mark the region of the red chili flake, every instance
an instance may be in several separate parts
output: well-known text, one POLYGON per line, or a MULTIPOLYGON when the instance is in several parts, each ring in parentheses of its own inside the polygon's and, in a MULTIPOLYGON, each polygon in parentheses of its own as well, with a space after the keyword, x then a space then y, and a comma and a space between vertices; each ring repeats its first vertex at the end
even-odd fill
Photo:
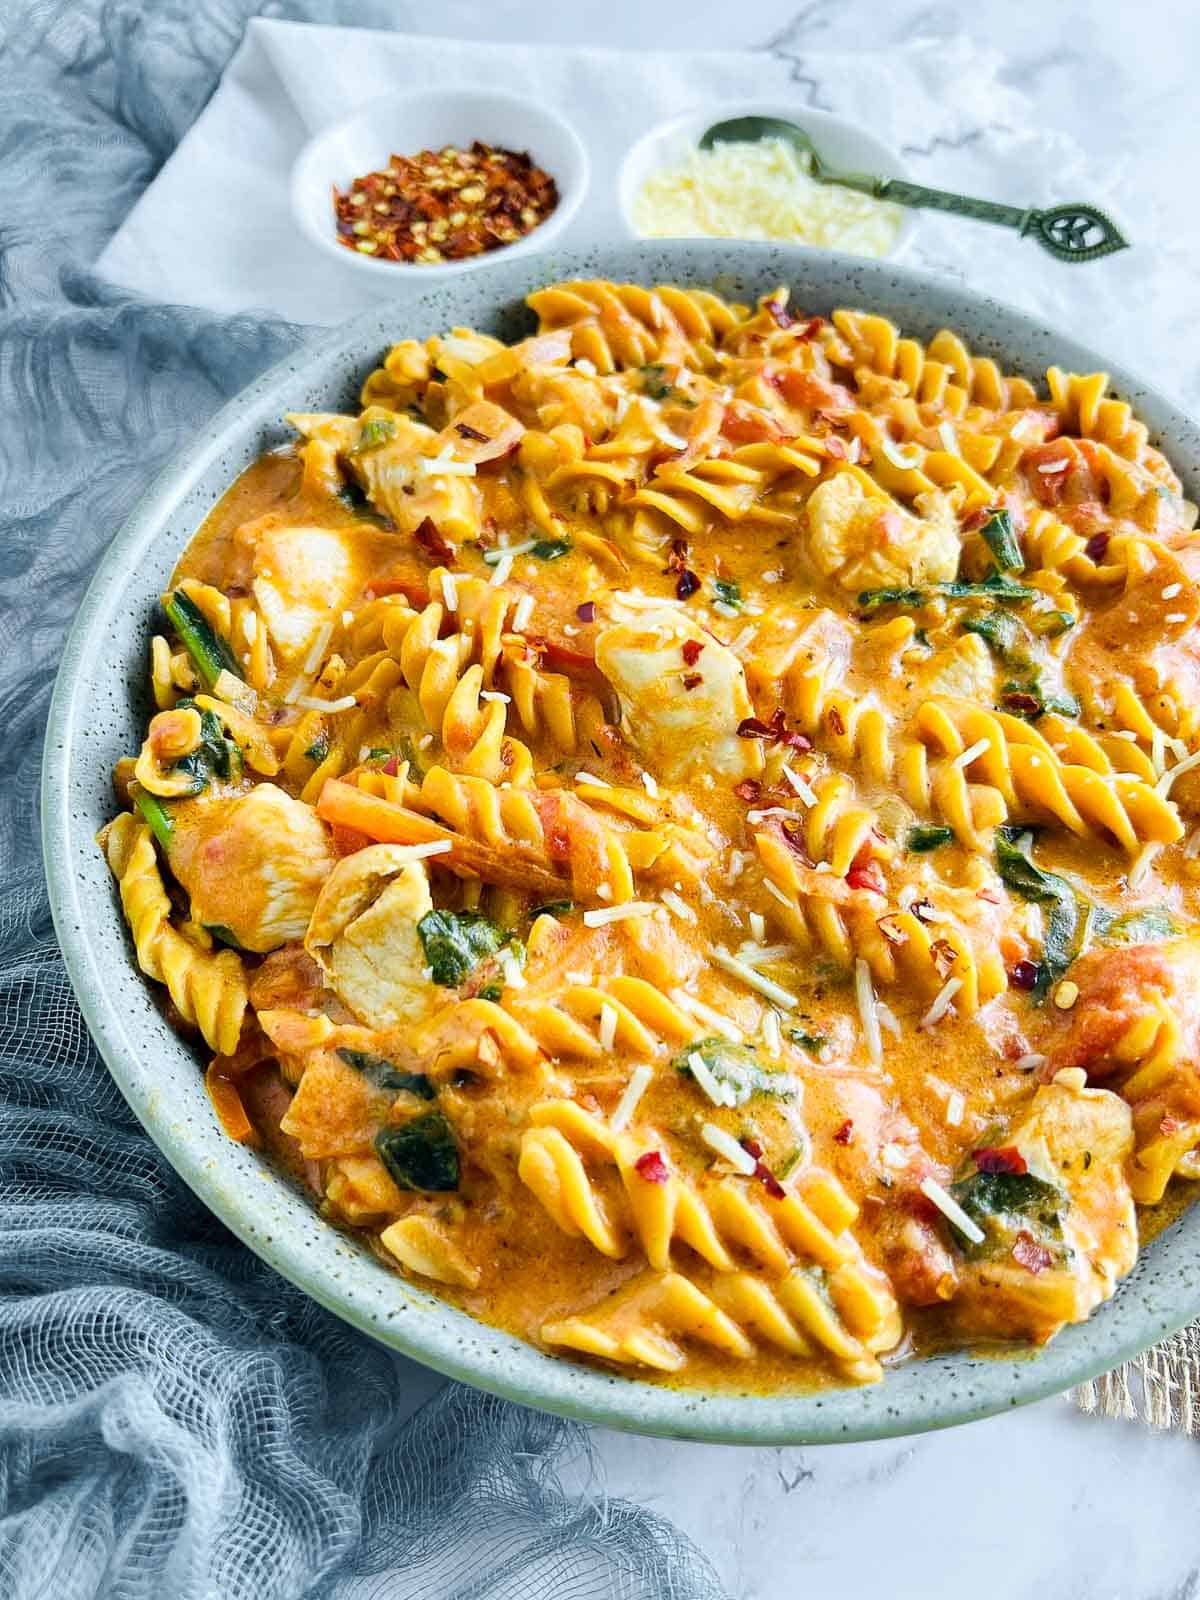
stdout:
POLYGON ((1038 964, 1028 959, 1024 959, 1015 963, 1009 973, 1010 984, 1016 989, 1028 991, 1034 989, 1038 980, 1039 971, 1038 964))
POLYGON ((843 1146, 847 1146, 851 1144, 853 1137, 854 1124, 852 1119, 847 1118, 836 1131, 833 1136, 834 1142, 843 1146))
POLYGON ((922 899, 911 903, 909 910, 921 923, 928 923, 931 919, 930 915, 935 909, 929 901, 922 899))
POLYGON ((823 438, 822 443, 824 452, 830 459, 839 460, 848 460, 848 451, 845 443, 840 437, 831 434, 823 438))
POLYGON ((1160 1131, 1164 1136, 1169 1136, 1179 1131, 1180 1124, 1177 1118, 1168 1115, 1162 1118, 1159 1125, 1160 1131))
POLYGON ((701 586, 700 579, 689 569, 683 571, 679 577, 676 586, 676 596, 683 601, 689 598, 699 590, 701 586))
POLYGON ((1023 1175, 1027 1173, 1028 1167, 1024 1158, 1016 1147, 986 1147, 973 1151, 973 1158, 978 1171, 988 1174, 1023 1175))
POLYGON ((793 824, 789 826, 786 822, 781 825, 781 835, 785 844, 807 865, 812 864, 804 845, 799 824, 793 824))
POLYGON ((962 531, 967 532, 974 531, 980 528, 994 516, 998 508, 986 506, 977 509, 962 519, 961 525, 962 531))
POLYGON ((456 432, 465 439, 486 444, 491 442, 489 436, 467 424, 459 422, 454 424, 456 432))
POLYGON ((1011 1253, 1014 1259, 1034 1275, 1053 1265, 1053 1254, 1047 1247, 1039 1243, 1027 1231, 1022 1231, 1013 1246, 1011 1253))
POLYGON ((876 925, 889 943, 899 946, 907 942, 908 934, 900 924, 900 918, 895 914, 889 914, 877 919, 876 925))
POLYGON ((668 1181, 670 1174, 662 1155, 657 1149, 643 1153, 635 1162, 635 1169, 645 1181, 656 1184, 664 1184, 668 1181))
POLYGON ((754 804, 762 798, 763 786, 758 780, 747 779, 736 785, 733 791, 738 798, 749 804, 754 804))
POLYGON ((593 601, 588 601, 578 606, 576 611, 577 619, 582 622, 587 623, 591 623, 595 621, 596 617, 596 603, 593 601))
POLYGON ((757 1164, 754 1175, 761 1181, 766 1191, 773 1199, 786 1199, 786 1192, 782 1185, 761 1159, 757 1164))
POLYGON ((666 572, 681 573, 686 570, 689 553, 689 545, 686 539, 680 536, 673 539, 666 572))
POLYGON ((686 665, 693 666, 706 646, 701 640, 689 639, 681 645, 681 655, 686 665))
POLYGON ((859 865, 852 866, 846 875, 845 881, 852 889, 867 890, 882 895, 886 889, 886 884, 878 863, 874 861, 868 861, 859 865))
POLYGON ((782 743, 790 748, 803 752, 812 751, 812 741, 804 734, 786 729, 783 708, 777 707, 768 723, 757 717, 744 718, 737 726, 737 735, 744 738, 759 738, 775 743, 782 743))
POLYGON ((751 1137, 747 1137, 738 1140, 742 1147, 750 1156, 757 1160, 761 1159, 763 1155, 763 1149, 759 1141, 751 1137))
POLYGON ((775 322, 780 329, 787 329, 793 326, 796 319, 786 310, 785 306, 775 299, 768 299, 763 302, 764 308, 775 322))
POLYGON ((704 682, 703 675, 698 673, 690 673, 682 675, 682 684, 684 689, 689 691, 694 689, 704 682))
POLYGON ((1001 703, 1005 709, 1015 714, 1036 715, 1043 709, 1042 704, 1036 696, 1027 693, 1014 691, 1003 694, 1001 703))
POLYGON ((802 323, 796 324, 793 329, 793 337, 801 342, 807 342, 813 339, 820 331, 825 321, 821 316, 815 316, 802 323))
POLYGON ((1085 551, 1090 560, 1098 564, 1103 560, 1107 552, 1112 535, 1106 531, 1095 533, 1085 544, 1085 551))
POLYGON ((455 564, 455 550, 442 537, 431 518, 426 517, 414 532, 414 539, 431 560, 449 568, 455 564))
POLYGON ((467 258, 512 243, 538 226, 557 206, 559 197, 554 179, 524 154, 475 141, 468 150, 451 146, 436 151, 427 149, 412 156, 392 155, 386 167, 354 178, 344 193, 333 189, 336 236, 341 245, 376 260, 426 263, 467 258))
POLYGON ((957 953, 952 945, 943 938, 933 941, 930 947, 930 955, 939 977, 944 980, 948 977, 957 960, 957 953))
POLYGON ((389 776, 398 776, 400 761, 400 756, 397 754, 390 757, 381 770, 389 776))
POLYGON ((844 736, 846 730, 844 719, 838 707, 830 707, 826 715, 826 719, 830 729, 837 737, 844 736))

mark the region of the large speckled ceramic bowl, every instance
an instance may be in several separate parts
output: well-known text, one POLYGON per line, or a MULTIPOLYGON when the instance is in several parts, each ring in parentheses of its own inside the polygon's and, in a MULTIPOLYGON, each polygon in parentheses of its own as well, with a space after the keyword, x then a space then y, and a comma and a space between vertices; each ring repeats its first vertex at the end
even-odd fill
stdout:
MULTIPOLYGON (((116 757, 137 748, 144 714, 147 649, 156 598, 189 537, 236 474, 264 450, 285 440, 284 411, 350 407, 362 377, 392 341, 467 323, 508 338, 524 328, 523 295, 554 278, 603 276, 646 283, 677 282, 750 299, 786 282, 799 306, 816 313, 846 304, 882 311, 922 339, 946 325, 1007 368, 1038 375, 1050 362, 1085 371, 1109 365, 1101 356, 977 294, 889 264, 772 245, 661 241, 515 261, 370 312, 267 373, 227 407, 155 484, 115 539, 88 592, 65 650, 50 716, 44 775, 44 843, 54 917, 68 967, 91 1031, 133 1110, 182 1177, 248 1246, 313 1297, 370 1335, 447 1374, 531 1405, 634 1431, 731 1442, 808 1443, 904 1434, 977 1418, 1055 1393, 1124 1359, 1200 1314, 1200 1210, 1185 1216, 1154 1241, 1110 1304, 1038 1353, 1012 1360, 951 1353, 896 1366, 879 1386, 791 1398, 681 1391, 552 1358, 449 1307, 381 1266, 362 1246, 320 1221, 309 1202, 265 1161, 222 1136, 208 1104, 196 1055, 163 1022, 135 965, 112 883, 92 837, 112 811, 110 772, 116 757)), ((1112 368, 1115 390, 1137 408, 1197 499, 1200 494, 1200 429, 1139 380, 1112 368)))

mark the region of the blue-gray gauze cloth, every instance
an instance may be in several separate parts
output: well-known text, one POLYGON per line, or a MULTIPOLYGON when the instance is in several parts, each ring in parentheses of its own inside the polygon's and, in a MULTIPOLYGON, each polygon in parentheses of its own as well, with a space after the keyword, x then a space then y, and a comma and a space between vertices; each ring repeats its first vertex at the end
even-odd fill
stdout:
MULTIPOLYGON (((0 1096, 0 1597, 143 1597, 154 1600, 295 1600, 300 1597, 508 1600, 689 1600, 721 1593, 706 1560, 650 1511, 606 1498, 589 1468, 587 1433, 574 1425, 449 1384, 412 1414, 412 1367, 322 1310, 246 1251, 185 1189, 134 1121, 88 1038, 65 976, 49 919, 38 847, 37 790, 44 721, 63 638, 101 552, 151 478, 225 400, 305 337, 302 330, 262 316, 227 319, 125 297, 92 279, 87 267, 211 94, 251 12, 240 0, 0 0, 0 1096)), ((387 0, 313 4, 274 8, 274 15, 386 26, 387 0)))

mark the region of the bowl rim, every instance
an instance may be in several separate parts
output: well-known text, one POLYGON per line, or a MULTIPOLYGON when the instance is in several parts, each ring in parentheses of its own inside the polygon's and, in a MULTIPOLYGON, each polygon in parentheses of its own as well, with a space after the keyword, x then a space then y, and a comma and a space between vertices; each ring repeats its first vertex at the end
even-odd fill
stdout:
MULTIPOLYGON (((653 123, 634 139, 622 155, 615 178, 616 200, 621 221, 630 239, 650 243, 661 242, 658 237, 641 234, 634 223, 631 173, 637 161, 654 142, 686 130, 701 119, 709 123, 739 115, 778 116, 814 126, 846 130, 878 148, 888 165, 881 175, 911 180, 913 175, 903 156, 868 126, 836 113, 788 103, 785 97, 761 96, 725 100, 696 106, 653 123)), ((922 214, 918 208, 903 207, 895 246, 883 257, 869 258, 893 262, 907 252, 920 229, 922 214)), ((738 241, 777 243, 785 246, 789 241, 738 241)))
MULTIPOLYGON (((760 1444, 815 1444, 911 1434, 971 1421, 1041 1399, 1100 1374, 1200 1315, 1200 1275, 1191 1276, 1200 1211, 1176 1220, 1146 1249, 1113 1300, 1038 1352, 981 1355, 961 1349, 897 1364, 880 1385, 789 1395, 688 1391, 569 1362, 477 1321, 395 1275, 327 1224, 294 1192, 283 1203, 300 1225, 297 1235, 263 1230, 247 1197, 245 1176, 286 1187, 277 1171, 208 1129, 190 1131, 163 1102, 130 1029, 136 1007, 143 1026, 156 1014, 148 985, 135 970, 118 973, 118 984, 135 979, 145 1002, 123 1011, 99 952, 100 935, 122 924, 115 895, 103 907, 81 898, 85 853, 72 808, 73 764, 90 727, 89 677, 114 617, 134 607, 139 566, 172 515, 189 506, 206 473, 280 417, 303 382, 361 369, 368 334, 374 351, 422 313, 444 322, 454 315, 440 304, 455 290, 444 284, 426 297, 374 307, 266 371, 228 402, 150 485, 99 563, 66 641, 48 716, 41 790, 42 843, 53 919, 68 973, 89 1030, 121 1091, 155 1144, 191 1189, 251 1250, 322 1305, 372 1337, 442 1373, 523 1404, 632 1432, 712 1442, 760 1444), (382 1317, 367 1304, 362 1270, 385 1277, 391 1309, 382 1317), (1156 1288, 1160 1260, 1177 1270, 1167 1290, 1156 1288), (429 1318, 395 1315, 415 1308, 434 1314, 429 1318)), ((1200 482, 1200 428, 1156 389, 1072 338, 1051 334, 1035 318, 932 274, 882 261, 772 244, 708 241, 647 241, 617 246, 618 276, 664 282, 672 272, 700 288, 727 271, 802 286, 806 271, 861 286, 844 298, 878 309, 887 294, 954 305, 960 332, 976 351, 998 340, 977 327, 981 317, 1004 330, 1000 338, 1027 339, 1077 370, 1109 370, 1115 391, 1151 413, 1152 434, 1174 433, 1193 461, 1192 484, 1200 482)), ((497 316, 550 274, 525 261, 496 271, 489 305, 497 316)), ((554 277, 599 275, 607 252, 592 249, 554 258, 554 277)), ((174 560, 199 518, 167 541, 174 560)))
POLYGON ((289 204, 294 222, 308 240, 347 270, 362 273, 382 287, 389 282, 410 291, 420 282, 435 283, 522 256, 530 255, 554 242, 573 221, 591 186, 591 165, 585 144, 574 126, 554 107, 525 99, 507 90, 465 85, 390 92, 378 95, 317 130, 306 140, 293 161, 288 180, 289 204), (339 245, 334 237, 316 225, 309 212, 310 189, 314 180, 308 168, 317 162, 324 145, 343 135, 353 125, 378 113, 429 103, 461 106, 468 116, 472 103, 498 104, 526 117, 539 118, 556 131, 575 170, 565 185, 554 172, 560 200, 551 215, 530 233, 495 250, 461 260, 430 263, 379 261, 339 245))

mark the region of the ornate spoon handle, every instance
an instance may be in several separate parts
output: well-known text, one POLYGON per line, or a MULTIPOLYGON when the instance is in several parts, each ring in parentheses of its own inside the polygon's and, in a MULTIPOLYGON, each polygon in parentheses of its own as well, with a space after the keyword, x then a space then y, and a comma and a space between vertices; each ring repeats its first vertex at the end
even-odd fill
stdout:
POLYGON ((1101 210, 1086 203, 1065 204, 1046 209, 1025 209, 919 185, 901 179, 879 178, 863 174, 828 175, 826 179, 902 205, 939 210, 1016 229, 1023 236, 1031 236, 1059 260, 1074 262, 1092 261, 1129 246, 1113 221, 1101 210))

